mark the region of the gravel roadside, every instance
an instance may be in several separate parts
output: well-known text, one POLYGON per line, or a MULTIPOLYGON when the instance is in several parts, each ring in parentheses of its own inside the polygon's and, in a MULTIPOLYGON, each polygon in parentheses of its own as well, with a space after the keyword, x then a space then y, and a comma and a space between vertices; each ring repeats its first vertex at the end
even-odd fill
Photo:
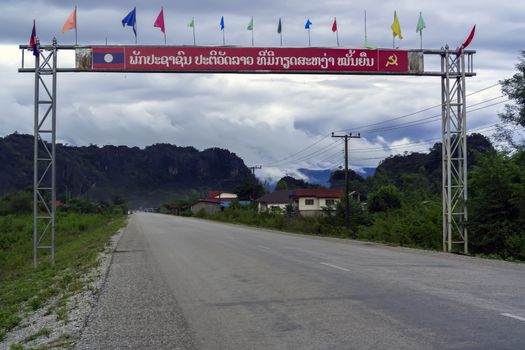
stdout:
POLYGON ((79 338, 81 331, 85 326, 88 318, 98 301, 101 289, 107 277, 113 254, 124 231, 122 228, 111 239, 103 252, 98 255, 99 266, 80 278, 86 285, 76 294, 69 296, 59 315, 55 312, 49 312, 64 295, 59 295, 50 299, 39 309, 24 316, 19 325, 10 331, 0 343, 0 349, 8 349, 15 344, 21 344, 24 348, 33 349, 70 349, 79 338))

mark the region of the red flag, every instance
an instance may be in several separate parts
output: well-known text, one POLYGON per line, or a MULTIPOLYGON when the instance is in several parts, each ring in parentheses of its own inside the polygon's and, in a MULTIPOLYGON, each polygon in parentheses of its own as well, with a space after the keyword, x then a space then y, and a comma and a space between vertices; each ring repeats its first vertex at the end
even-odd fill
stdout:
POLYGON ((34 56, 38 56, 39 54, 36 41, 36 24, 34 19, 33 24, 33 26, 29 44, 32 49, 33 53, 34 56))
POLYGON ((458 50, 458 54, 461 54, 463 49, 464 49, 470 44, 474 37, 475 33, 476 25, 474 25, 469 35, 465 41, 458 50))
POLYGON ((62 34, 69 30, 74 29, 76 30, 77 26, 77 10, 76 5, 73 11, 69 16, 65 22, 61 31, 62 34))
POLYGON ((154 23, 154 27, 158 27, 164 34, 165 32, 165 25, 164 21, 163 8, 161 8, 161 10, 157 18, 154 23))
POLYGON ((332 27, 332 31, 335 32, 337 31, 337 25, 336 18, 334 18, 334 21, 332 27))

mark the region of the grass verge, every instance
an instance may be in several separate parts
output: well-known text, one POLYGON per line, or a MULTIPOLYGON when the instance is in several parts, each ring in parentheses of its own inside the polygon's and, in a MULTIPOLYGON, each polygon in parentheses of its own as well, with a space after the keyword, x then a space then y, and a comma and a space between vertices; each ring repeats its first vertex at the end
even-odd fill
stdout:
MULTIPOLYGON (((32 265, 33 244, 32 221, 32 216, 27 215, 19 216, 6 216, 0 217, 0 341, 4 338, 7 332, 19 324, 24 313, 39 309, 52 297, 60 295, 62 304, 68 296, 84 288, 85 283, 80 277, 98 265, 97 254, 102 251, 112 235, 125 225, 126 216, 120 215, 60 213, 57 218, 56 243, 56 264, 52 267, 49 254, 43 254, 39 257, 38 268, 34 269, 32 265)), ((61 306, 57 306, 47 309, 61 317, 61 306)))

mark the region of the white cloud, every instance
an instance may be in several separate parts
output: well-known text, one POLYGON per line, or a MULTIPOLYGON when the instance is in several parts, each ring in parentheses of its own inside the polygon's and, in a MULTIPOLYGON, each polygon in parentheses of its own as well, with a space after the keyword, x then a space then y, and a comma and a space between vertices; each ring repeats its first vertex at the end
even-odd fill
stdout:
MULTIPOLYGON (((396 128, 404 123, 439 114, 438 108, 388 123, 380 122, 415 112, 441 103, 440 78, 365 76, 248 75, 98 74, 63 74, 59 76, 58 113, 58 138, 72 144, 122 144, 143 146, 160 141, 200 148, 217 147, 227 148, 241 156, 247 164, 269 164, 302 150, 332 131, 341 130, 360 132, 363 138, 351 141, 351 166, 373 166, 392 152, 423 150, 430 145, 403 146, 440 136, 439 118, 410 128, 396 128)), ((368 9, 368 39, 373 45, 391 47, 390 22, 396 9, 406 38, 398 43, 403 48, 419 48, 419 37, 415 32, 417 17, 422 10, 427 26, 423 38, 426 47, 438 48, 448 43, 453 49, 463 41, 473 24, 477 23, 477 33, 471 48, 478 50, 475 59, 476 76, 467 80, 467 93, 484 88, 512 75, 522 45, 521 34, 525 28, 521 16, 525 5, 518 2, 495 3, 487 0, 477 2, 474 8, 469 4, 448 0, 437 3, 391 0, 378 2, 333 0, 320 2, 308 1, 230 1, 223 3, 208 0, 195 2, 181 2, 165 6, 169 44, 192 44, 191 33, 186 26, 192 15, 196 17, 198 43, 217 45, 222 40, 217 21, 224 15, 227 23, 227 43, 248 46, 251 35, 245 29, 250 16, 255 15, 255 36, 257 45, 278 45, 276 26, 279 17, 283 18, 285 45, 305 46, 304 22, 308 17, 313 21, 312 36, 313 45, 334 46, 335 39, 329 25, 337 15, 342 46, 361 47, 363 39, 363 9, 368 9)), ((46 43, 56 34, 61 43, 73 43, 73 33, 59 34, 58 30, 72 8, 70 1, 8 1, 0 15, 0 69, 2 73, 0 136, 15 131, 32 133, 33 78, 31 74, 16 73, 21 58, 16 44, 28 42, 31 23, 19 19, 37 17, 37 33, 46 43)), ((132 6, 126 1, 94 1, 79 5, 79 41, 86 44, 103 43, 107 36, 109 43, 128 44, 132 42, 131 29, 120 26, 120 20, 132 6)), ((281 175, 300 167, 335 167, 342 164, 341 148, 329 138, 279 164, 277 168, 262 168, 261 176, 281 175)), ((139 44, 161 43, 162 38, 152 22, 162 1, 151 1, 138 6, 139 44)), ((470 113, 468 127, 473 128, 497 122, 497 112, 502 109, 502 104, 470 113)), ((470 106, 501 95, 497 87, 466 98, 470 106)), ((60 53, 60 65, 72 66, 72 53, 60 53)), ((436 70, 439 62, 435 60, 426 66, 436 70)))

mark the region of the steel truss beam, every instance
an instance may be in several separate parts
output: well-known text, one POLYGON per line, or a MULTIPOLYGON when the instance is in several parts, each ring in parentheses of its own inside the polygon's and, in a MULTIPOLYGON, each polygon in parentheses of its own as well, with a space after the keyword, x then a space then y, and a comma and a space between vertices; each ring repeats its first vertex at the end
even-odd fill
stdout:
POLYGON ((34 167, 33 190, 33 238, 34 242, 33 253, 33 264, 36 269, 38 262, 38 257, 41 251, 46 251, 50 252, 51 264, 55 263, 56 202, 56 112, 57 58, 57 41, 53 38, 53 45, 42 48, 37 40, 39 55, 35 56, 34 110, 34 167))
MULTIPOLYGON (((459 249, 468 255, 468 234, 466 225, 468 220, 467 203, 467 147, 466 124, 465 60, 466 54, 455 51, 449 51, 447 47, 441 55, 442 77, 441 81, 442 89, 442 162, 443 184, 442 194, 443 208, 443 251, 452 253, 455 249, 459 249)), ((469 71, 470 69, 470 56, 467 56, 469 60, 469 71)))

